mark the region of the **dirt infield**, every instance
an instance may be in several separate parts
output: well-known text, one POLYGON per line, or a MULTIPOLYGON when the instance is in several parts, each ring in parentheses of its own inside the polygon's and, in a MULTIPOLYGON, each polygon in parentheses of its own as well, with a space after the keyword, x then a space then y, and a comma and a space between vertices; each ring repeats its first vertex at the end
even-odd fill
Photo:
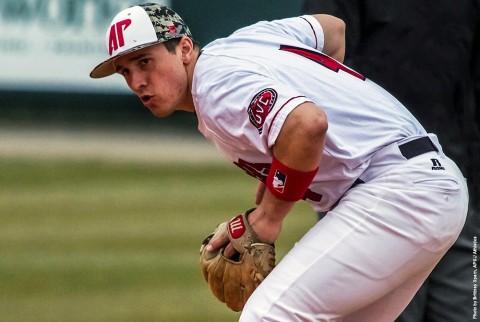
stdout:
POLYGON ((189 163, 208 162, 229 163, 213 145, 200 135, 147 132, 135 130, 117 130, 91 129, 79 130, 22 128, 18 129, 1 127, 0 132, 0 158, 24 158, 80 160, 100 160, 124 162, 146 162, 161 163, 176 162, 189 163))

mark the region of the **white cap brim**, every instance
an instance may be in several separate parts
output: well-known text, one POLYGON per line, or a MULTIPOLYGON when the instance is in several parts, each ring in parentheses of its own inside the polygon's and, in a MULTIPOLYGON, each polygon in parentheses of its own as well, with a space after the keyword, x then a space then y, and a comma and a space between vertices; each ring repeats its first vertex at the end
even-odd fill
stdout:
POLYGON ((138 50, 157 44, 163 42, 158 40, 153 42, 146 44, 141 45, 130 49, 108 59, 101 63, 92 70, 89 77, 96 79, 105 77, 110 76, 116 73, 115 60, 123 56, 138 50))

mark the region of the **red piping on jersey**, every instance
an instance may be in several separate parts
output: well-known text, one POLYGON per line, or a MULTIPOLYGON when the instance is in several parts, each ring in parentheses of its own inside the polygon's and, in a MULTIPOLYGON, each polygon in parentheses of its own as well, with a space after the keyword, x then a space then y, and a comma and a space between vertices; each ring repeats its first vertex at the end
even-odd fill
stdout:
POLYGON ((267 137, 268 137, 270 133, 271 127, 273 125, 276 118, 278 114, 291 100, 302 97, 306 97, 304 96, 296 96, 298 97, 293 97, 288 100, 285 104, 283 104, 275 114, 270 125, 268 129, 268 132, 267 137))
POLYGON ((315 49, 318 49, 318 41, 315 30, 312 25, 308 20, 303 17, 300 17, 300 18, 305 20, 310 26, 313 32, 315 40, 315 49))
POLYGON ((333 58, 319 51, 314 51, 303 48, 293 46, 285 45, 280 45, 279 51, 280 50, 292 53, 298 55, 315 62, 333 71, 338 73, 339 69, 363 81, 367 78, 354 70, 344 65, 333 58))

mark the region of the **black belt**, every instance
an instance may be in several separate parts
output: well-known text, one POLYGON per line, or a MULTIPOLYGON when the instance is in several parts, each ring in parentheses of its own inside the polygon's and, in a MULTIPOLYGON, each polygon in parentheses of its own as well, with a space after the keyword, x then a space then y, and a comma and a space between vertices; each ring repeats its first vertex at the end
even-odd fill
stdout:
POLYGON ((425 153, 434 151, 438 152, 438 150, 432 142, 429 137, 421 137, 416 139, 415 139, 406 143, 399 145, 400 152, 407 160, 425 153))
MULTIPOLYGON (((401 153, 407 160, 412 158, 428 152, 439 151, 436 147, 432 142, 429 137, 421 137, 398 146, 401 153)), ((352 187, 356 186, 355 185, 364 183, 365 182, 358 177, 354 183, 353 183, 352 187)))

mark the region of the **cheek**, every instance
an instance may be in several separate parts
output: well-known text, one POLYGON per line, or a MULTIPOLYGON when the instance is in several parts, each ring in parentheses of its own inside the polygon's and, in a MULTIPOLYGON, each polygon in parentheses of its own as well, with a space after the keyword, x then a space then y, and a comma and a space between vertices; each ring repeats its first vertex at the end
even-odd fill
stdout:
POLYGON ((125 80, 128 87, 134 92, 135 92, 134 88, 132 86, 131 82, 130 82, 127 80, 125 80))
POLYGON ((128 87, 129 88, 135 93, 136 93, 135 88, 133 86, 132 78, 128 76, 122 76, 125 82, 128 87))
POLYGON ((175 96, 181 94, 185 91, 187 86, 188 80, 184 71, 180 71, 175 69, 174 70, 170 70, 165 76, 163 80, 165 86, 163 88, 168 91, 170 95, 175 96))

